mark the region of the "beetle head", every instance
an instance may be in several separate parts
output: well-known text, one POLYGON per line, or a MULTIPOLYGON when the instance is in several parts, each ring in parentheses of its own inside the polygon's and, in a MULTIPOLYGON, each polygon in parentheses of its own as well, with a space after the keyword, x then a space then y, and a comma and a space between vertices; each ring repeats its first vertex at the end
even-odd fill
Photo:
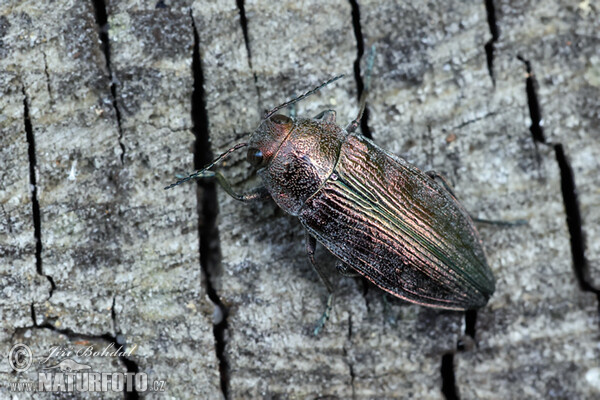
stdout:
MULTIPOLYGON (((252 136, 249 145, 249 149, 247 153, 247 159, 250 164, 259 169, 267 165, 279 148, 285 139, 289 136, 295 125, 294 121, 290 118, 281 114, 274 114, 279 110, 296 103, 315 93, 324 87, 345 76, 342 74, 331 79, 299 96, 276 107, 266 112, 261 123, 252 136)), ((327 111, 318 115, 315 119, 322 119, 325 114, 331 116, 331 112, 327 111)), ((335 114, 333 111, 333 122, 335 119, 335 114)))
POLYGON ((253 167, 260 169, 268 164, 283 142, 290 134, 294 127, 294 123, 292 119, 281 114, 276 114, 264 120, 263 120, 252 136, 248 145, 247 160, 253 167))
MULTIPOLYGON (((307 92, 266 112, 261 123, 252 136, 249 144, 245 143, 239 143, 229 149, 219 156, 208 165, 168 186, 164 189, 168 189, 193 179, 206 176, 206 171, 228 156, 233 152, 243 147, 250 146, 247 155, 247 160, 254 166, 260 169, 268 165, 283 143, 292 132, 297 125, 291 118, 280 114, 274 114, 279 110, 300 101, 313 94, 319 90, 344 76, 343 74, 335 77, 307 92)), ((316 119, 323 119, 320 114, 316 119)))

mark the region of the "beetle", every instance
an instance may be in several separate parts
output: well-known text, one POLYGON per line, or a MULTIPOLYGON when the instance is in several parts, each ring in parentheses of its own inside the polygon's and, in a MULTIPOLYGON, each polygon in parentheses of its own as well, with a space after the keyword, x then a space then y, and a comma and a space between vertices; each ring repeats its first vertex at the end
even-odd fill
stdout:
POLYGON ((362 92, 358 116, 345 129, 337 125, 335 110, 326 110, 311 119, 301 118, 296 120, 275 112, 307 97, 342 76, 338 76, 266 113, 248 143, 239 143, 218 157, 208 166, 165 188, 170 188, 195 178, 213 178, 235 199, 247 202, 271 197, 280 208, 299 219, 306 232, 306 248, 310 261, 329 291, 327 307, 315 329, 316 335, 329 317, 333 302, 334 287, 314 259, 316 242, 320 243, 338 259, 337 270, 343 274, 359 274, 393 296, 424 306, 452 310, 471 310, 485 306, 495 289, 495 280, 486 260, 481 240, 471 218, 440 175, 433 171, 423 172, 402 158, 388 152, 369 139, 356 132, 364 111, 367 90, 362 92), (246 194, 236 194, 221 172, 209 170, 222 159, 242 147, 247 147, 247 161, 256 169, 264 185, 246 194))

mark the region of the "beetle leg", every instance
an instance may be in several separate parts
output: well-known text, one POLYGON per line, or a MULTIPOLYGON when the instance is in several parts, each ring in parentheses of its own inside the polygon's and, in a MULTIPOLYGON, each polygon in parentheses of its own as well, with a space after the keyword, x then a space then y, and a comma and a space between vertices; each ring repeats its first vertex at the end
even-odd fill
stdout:
POLYGON ((474 221, 474 222, 493 225, 504 226, 516 226, 527 225, 528 221, 525 219, 519 219, 511 221, 493 220, 482 219, 473 217, 470 218, 474 221))
POLYGON ((235 193, 232 188, 229 182, 220 172, 216 171, 204 171, 196 177, 198 178, 215 178, 219 184, 230 196, 239 201, 246 202, 251 202, 270 198, 270 194, 265 187, 258 187, 254 189, 247 193, 241 194, 235 193))
POLYGON ((367 61, 367 67, 365 83, 363 91, 361 94, 359 102, 359 112, 357 118, 350 123, 346 128, 346 131, 349 133, 353 132, 358 128, 366 107, 366 100, 368 93, 370 89, 370 78, 373 67, 375 55, 375 46, 373 45, 370 52, 369 57, 367 61))
POLYGON ((443 187, 456 199, 456 197, 452 189, 445 178, 435 170, 429 170, 431 171, 426 171, 425 174, 435 181, 437 178, 441 182, 443 187))
POLYGON ((383 311, 384 319, 388 322, 393 325, 395 325, 397 321, 396 317, 391 313, 391 307, 387 292, 386 294, 385 292, 382 299, 383 301, 383 311))
POLYGON ((348 265, 340 261, 338 261, 335 266, 339 274, 346 277, 356 277, 361 276, 358 272, 348 265))
POLYGON ((317 264, 314 258, 314 255, 316 247, 316 239, 306 232, 306 247, 310 262, 327 288, 330 294, 334 292, 334 288, 333 286, 325 274, 324 270, 317 264))
MULTIPOLYGON (((523 219, 519 219, 512 221, 492 220, 482 219, 471 216, 471 219, 475 222, 493 225, 504 226, 516 226, 525 225, 529 222, 523 219)), ((436 178, 440 180, 447 191, 456 199, 456 197, 454 193, 447 182, 444 177, 435 171, 431 170, 424 173, 435 180, 436 178)))
POLYGON ((334 298, 334 290, 333 286, 325 274, 324 270, 319 267, 314 258, 314 256, 316 245, 316 239, 306 232, 306 248, 309 259, 313 267, 327 288, 329 295, 327 301, 326 309, 317 323, 315 327, 313 332, 315 336, 319 334, 325 323, 329 318, 332 309, 334 298))
POLYGON ((357 118, 352 121, 345 129, 348 133, 354 132, 360 125, 360 122, 364 113, 366 105, 366 99, 368 90, 365 86, 365 88, 362 93, 360 99, 359 108, 359 112, 357 118))
POLYGON ((335 123, 336 119, 336 114, 335 110, 325 110, 314 117, 315 120, 322 120, 320 121, 335 123))

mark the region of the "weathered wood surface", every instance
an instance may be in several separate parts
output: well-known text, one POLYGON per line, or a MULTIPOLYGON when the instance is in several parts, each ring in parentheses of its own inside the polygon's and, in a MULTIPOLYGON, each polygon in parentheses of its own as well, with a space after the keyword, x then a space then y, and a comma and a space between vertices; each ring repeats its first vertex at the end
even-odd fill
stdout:
MULTIPOLYGON (((2 354, 19 342, 29 344, 37 362, 55 345, 75 350, 91 343, 100 349, 114 341, 136 351, 125 357, 74 357, 101 372, 139 371, 167 382, 167 393, 138 393, 149 398, 454 398, 592 398, 600 396, 600 344, 597 289, 600 285, 600 177, 600 66, 599 9, 592 2, 548 2, 484 1, 394 4, 381 1, 287 2, 237 1, 60 1, 46 3, 9 1, 0 4, 0 298, 2 354), (334 277, 340 288, 332 317, 319 337, 312 337, 311 330, 324 308, 326 290, 306 260, 302 227, 270 202, 243 206, 210 185, 184 185, 165 193, 162 189, 178 173, 185 173, 241 140, 257 126, 263 111, 333 75, 344 73, 347 77, 296 106, 298 116, 311 116, 326 108, 336 109, 341 125, 355 117, 360 81, 355 60, 371 43, 377 46, 369 104, 368 130, 375 142, 425 169, 435 169, 447 176, 468 210, 482 219, 528 219, 529 225, 510 228, 482 225, 480 231, 498 287, 488 306, 478 312, 475 326, 464 314, 426 309, 389 298, 362 280, 334 277), (456 353, 457 341, 471 342, 465 335, 476 335, 473 349, 456 353), (577 188, 578 203, 571 203, 570 170, 577 188), (227 309, 224 321, 213 327, 220 318, 216 301, 227 309)), ((241 189, 258 185, 241 152, 220 167, 241 189)), ((0 363, 1 397, 11 396, 9 383, 36 379, 36 367, 17 375, 4 360, 0 363)), ((333 259, 318 248, 317 260, 332 265, 333 259)), ((81 397, 107 397, 102 393, 82 393, 81 397)))

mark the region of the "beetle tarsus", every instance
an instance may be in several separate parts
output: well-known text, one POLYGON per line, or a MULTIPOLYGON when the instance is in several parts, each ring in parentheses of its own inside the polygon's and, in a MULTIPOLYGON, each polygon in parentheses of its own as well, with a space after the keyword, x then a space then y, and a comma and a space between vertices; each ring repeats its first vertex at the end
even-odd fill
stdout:
POLYGON ((485 224, 503 226, 519 226, 526 225, 528 224, 528 220, 524 219, 519 219, 510 221, 496 220, 491 220, 476 218, 472 217, 472 220, 477 223, 481 223, 485 224))
POLYGON ((313 334, 317 337, 321 330, 324 326, 326 321, 329 319, 332 308, 333 307, 334 295, 333 293, 330 293, 328 297, 326 308, 326 309, 318 321, 313 331, 313 334))

